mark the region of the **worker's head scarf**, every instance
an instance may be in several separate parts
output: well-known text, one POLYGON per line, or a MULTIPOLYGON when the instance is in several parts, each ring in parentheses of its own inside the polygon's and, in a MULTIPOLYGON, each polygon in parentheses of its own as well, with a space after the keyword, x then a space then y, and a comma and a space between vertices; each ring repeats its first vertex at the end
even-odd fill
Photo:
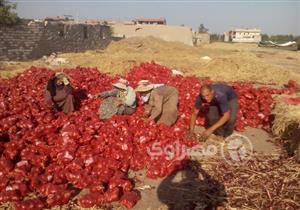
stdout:
POLYGON ((61 82, 65 85, 68 85, 70 83, 69 78, 65 73, 61 72, 57 72, 55 75, 56 79, 56 81, 60 81, 61 82))
POLYGON ((120 78, 117 82, 112 84, 112 86, 113 86, 119 89, 123 90, 127 90, 127 85, 128 87, 129 83, 127 80, 120 78))

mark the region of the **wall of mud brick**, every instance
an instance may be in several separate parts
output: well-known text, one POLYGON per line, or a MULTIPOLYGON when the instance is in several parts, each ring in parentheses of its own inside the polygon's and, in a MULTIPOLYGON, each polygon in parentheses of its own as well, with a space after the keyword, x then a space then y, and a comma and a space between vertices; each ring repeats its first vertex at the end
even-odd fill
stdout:
POLYGON ((7 60, 16 60, 21 61, 35 59, 39 58, 45 55, 49 55, 53 52, 81 52, 86 50, 101 49, 105 48, 110 42, 112 40, 110 27, 105 25, 96 25, 80 24, 60 22, 32 22, 30 23, 25 21, 17 25, 11 26, 0 26, 0 60, 4 61, 7 60))

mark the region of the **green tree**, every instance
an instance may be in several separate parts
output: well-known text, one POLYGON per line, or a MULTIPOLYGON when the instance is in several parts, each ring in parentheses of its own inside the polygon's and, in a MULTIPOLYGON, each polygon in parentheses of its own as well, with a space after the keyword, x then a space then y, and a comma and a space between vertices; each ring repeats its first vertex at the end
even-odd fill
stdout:
POLYGON ((261 37, 262 37, 262 41, 269 41, 269 37, 268 34, 262 34, 261 37))
POLYGON ((296 36, 298 37, 295 37, 294 41, 296 41, 298 48, 299 51, 300 49, 300 36, 296 36))
POLYGON ((209 29, 204 26, 204 24, 200 24, 200 26, 198 28, 198 32, 200 33, 204 33, 208 32, 209 29))
POLYGON ((222 34, 210 34, 210 41, 213 42, 223 42, 224 40, 224 35, 222 34))
POLYGON ((0 0, 0 25, 12 25, 20 21, 20 19, 16 13, 14 11, 16 8, 16 4, 11 3, 5 0, 0 0))
POLYGON ((270 40, 274 42, 280 43, 284 43, 290 41, 292 41, 296 38, 292 35, 273 35, 269 37, 270 40))

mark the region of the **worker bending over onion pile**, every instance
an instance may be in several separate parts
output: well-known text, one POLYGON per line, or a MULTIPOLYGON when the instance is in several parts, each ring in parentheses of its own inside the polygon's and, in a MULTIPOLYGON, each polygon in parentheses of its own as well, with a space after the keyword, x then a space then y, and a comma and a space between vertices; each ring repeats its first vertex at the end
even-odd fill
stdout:
POLYGON ((142 80, 138 83, 138 87, 134 90, 141 93, 141 98, 145 104, 145 108, 144 117, 148 120, 154 120, 155 122, 164 124, 168 126, 172 125, 176 122, 178 115, 178 90, 174 87, 162 84, 152 84, 147 80, 142 80))
POLYGON ((199 95, 196 99, 195 104, 194 110, 191 116, 190 127, 190 135, 194 135, 194 130, 196 119, 201 109, 203 104, 208 104, 209 108, 207 113, 205 113, 206 117, 206 131, 201 135, 205 139, 213 133, 218 136, 227 137, 233 133, 238 111, 238 102, 237 95, 232 87, 222 84, 214 84, 212 85, 205 85, 201 87, 199 95))
POLYGON ((133 88, 129 86, 129 82, 128 81, 124 79, 120 79, 119 81, 111 85, 114 87, 112 90, 105 91, 96 95, 96 97, 100 97, 105 99, 101 104, 98 112, 100 119, 106 119, 110 118, 114 115, 116 114, 123 115, 129 115, 133 114, 136 110, 136 96, 135 92, 133 88))
POLYGON ((49 79, 45 92, 45 100, 48 106, 52 108, 55 112, 59 112, 61 111, 65 113, 66 114, 70 113, 74 111, 74 102, 73 89, 70 83, 70 81, 69 77, 65 74, 61 72, 57 72, 53 77, 49 79))

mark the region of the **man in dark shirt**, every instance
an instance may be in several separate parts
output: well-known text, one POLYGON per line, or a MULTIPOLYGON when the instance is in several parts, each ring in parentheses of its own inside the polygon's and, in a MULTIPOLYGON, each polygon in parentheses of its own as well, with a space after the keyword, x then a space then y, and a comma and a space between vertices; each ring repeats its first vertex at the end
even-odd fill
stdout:
POLYGON ((206 114, 206 131, 202 135, 203 138, 206 138, 213 133, 219 136, 228 137, 233 133, 235 123, 238 110, 238 103, 237 96, 233 88, 227 85, 221 84, 214 84, 212 85, 205 85, 201 87, 199 96, 196 98, 194 110, 191 116, 190 127, 190 134, 194 134, 194 130, 196 119, 198 115, 203 103, 208 103, 209 107, 209 111, 206 114))

